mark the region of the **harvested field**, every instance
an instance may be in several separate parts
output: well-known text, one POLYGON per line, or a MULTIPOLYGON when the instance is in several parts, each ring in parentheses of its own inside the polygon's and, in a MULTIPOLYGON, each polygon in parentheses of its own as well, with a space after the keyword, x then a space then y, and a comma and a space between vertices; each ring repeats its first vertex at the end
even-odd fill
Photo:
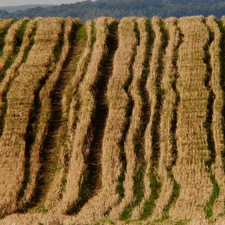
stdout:
POLYGON ((225 220, 225 57, 225 18, 196 16, 192 17, 162 19, 156 16, 151 19, 134 17, 123 18, 119 21, 109 17, 101 17, 83 24, 78 18, 25 18, 17 21, 0 19, 0 206, 0 225, 61 224, 65 225, 90 224, 200 224, 223 224, 225 220))

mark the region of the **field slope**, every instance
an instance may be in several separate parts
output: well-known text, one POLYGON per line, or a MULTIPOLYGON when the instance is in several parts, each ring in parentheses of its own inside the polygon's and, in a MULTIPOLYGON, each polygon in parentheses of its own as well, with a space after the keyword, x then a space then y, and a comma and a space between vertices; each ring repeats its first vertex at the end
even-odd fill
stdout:
POLYGON ((69 225, 78 224, 202 224, 222 224, 225 219, 225 46, 225 17, 219 20, 214 17, 195 16, 191 17, 161 19, 157 17, 150 18, 126 17, 119 21, 109 17, 102 17, 83 23, 78 18, 26 18, 16 21, 12 19, 0 19, 0 218, 0 225, 23 224, 57 224, 69 225))

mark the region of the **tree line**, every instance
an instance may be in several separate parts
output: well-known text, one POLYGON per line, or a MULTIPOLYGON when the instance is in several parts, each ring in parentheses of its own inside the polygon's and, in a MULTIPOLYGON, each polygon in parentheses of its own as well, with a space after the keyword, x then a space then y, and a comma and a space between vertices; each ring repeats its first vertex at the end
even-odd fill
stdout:
POLYGON ((114 18, 120 19, 127 16, 142 16, 150 18, 153 16, 159 16, 163 18, 171 17, 173 16, 178 17, 196 15, 204 15, 202 16, 214 15, 219 18, 224 15, 225 9, 225 1, 213 0, 145 0, 99 0, 95 1, 87 0, 88 1, 79 2, 72 4, 65 4, 54 6, 45 7, 39 6, 33 8, 29 8, 24 10, 18 10, 14 12, 9 12, 5 10, 0 10, 0 18, 13 18, 20 19, 24 17, 28 17, 32 18, 40 16, 43 17, 50 17, 54 16, 61 17, 78 17, 85 21, 96 18, 96 17, 105 16, 116 17, 114 18))

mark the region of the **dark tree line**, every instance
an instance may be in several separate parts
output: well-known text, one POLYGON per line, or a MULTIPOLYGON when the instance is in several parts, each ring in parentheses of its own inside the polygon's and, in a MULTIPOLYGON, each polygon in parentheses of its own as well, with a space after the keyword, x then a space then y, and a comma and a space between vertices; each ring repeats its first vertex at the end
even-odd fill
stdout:
POLYGON ((62 17, 79 17, 84 21, 95 18, 101 16, 110 16, 119 19, 126 16, 144 16, 150 18, 156 15, 164 18, 173 16, 178 17, 196 15, 204 15, 202 16, 214 15, 219 18, 225 14, 225 1, 213 0, 98 0, 93 2, 89 0, 75 3, 73 4, 63 4, 58 6, 42 7, 38 7, 30 8, 23 10, 19 10, 10 13, 5 10, 0 10, 0 17, 5 18, 15 18, 19 19, 24 17, 28 17, 32 18, 40 16, 43 17, 59 16, 62 17))

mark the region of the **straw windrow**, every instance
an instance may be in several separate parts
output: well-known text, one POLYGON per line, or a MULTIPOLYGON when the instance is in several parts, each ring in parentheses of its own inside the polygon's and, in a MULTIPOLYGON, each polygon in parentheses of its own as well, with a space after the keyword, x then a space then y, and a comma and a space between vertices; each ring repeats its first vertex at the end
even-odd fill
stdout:
POLYGON ((100 18, 94 22, 95 27, 92 27, 92 29, 96 29, 96 37, 92 35, 92 39, 96 40, 93 44, 93 49, 90 61, 86 69, 85 75, 80 85, 78 90, 80 98, 80 103, 78 115, 78 121, 75 130, 73 144, 73 151, 72 155, 67 178, 67 182, 65 191, 65 195, 63 197, 63 207, 66 213, 70 214, 78 212, 83 205, 83 201, 85 202, 93 194, 90 192, 95 190, 88 186, 85 179, 89 172, 88 167, 88 163, 91 163, 91 160, 89 160, 89 156, 92 154, 90 149, 92 138, 94 134, 92 130, 90 130, 92 122, 92 118, 96 110, 96 100, 94 96, 95 92, 95 82, 98 77, 98 69, 102 58, 106 50, 105 46, 107 34, 107 18, 100 18), (74 177, 74 171, 80 175, 74 177), (81 203, 77 200, 81 197, 81 203))
POLYGON ((60 26, 58 26, 58 19, 51 19, 53 20, 48 20, 49 26, 46 26, 46 21, 42 20, 39 24, 39 28, 35 37, 35 44, 33 47, 25 64, 22 65, 19 70, 19 75, 15 78, 7 95, 8 108, 6 112, 4 128, 0 141, 0 145, 2 150, 1 165, 1 177, 5 178, 3 183, 1 183, 0 192, 2 196, 1 207, 1 211, 6 209, 15 210, 17 198, 20 189, 24 178, 25 158, 25 151, 26 145, 25 141, 27 133, 27 128, 29 120, 29 115, 34 97, 34 93, 38 90, 41 80, 45 79, 47 71, 46 66, 48 66, 54 50, 54 47, 57 41, 57 35, 50 35, 60 30, 60 26), (14 160, 16 155, 16 161, 14 160))
POLYGON ((207 45, 209 38, 208 30, 202 21, 204 17, 198 16, 200 17, 190 17, 179 19, 178 24, 179 27, 184 36, 183 42, 180 47, 178 53, 178 65, 179 77, 177 81, 177 89, 180 94, 180 103, 178 109, 177 132, 176 131, 178 156, 176 164, 173 168, 174 176, 175 180, 181 185, 180 190, 180 194, 174 206, 171 210, 171 216, 177 218, 198 218, 203 220, 205 216, 205 207, 210 197, 213 187, 210 179, 210 175, 207 171, 206 163, 210 158, 210 149, 208 149, 207 136, 207 132, 204 125, 207 115, 208 91, 205 85, 205 80, 207 73, 207 67, 204 61, 205 57, 205 46, 207 45))
POLYGON ((102 187, 99 193, 85 205, 79 214, 80 216, 84 215, 95 220, 104 215, 118 200, 119 194, 120 194, 124 191, 120 189, 121 192, 117 193, 118 189, 118 181, 121 185, 120 177, 124 169, 121 164, 127 159, 121 157, 124 153, 123 145, 124 139, 124 134, 126 133, 127 115, 127 107, 129 103, 129 98, 127 93, 129 82, 131 76, 129 68, 130 68, 132 60, 133 51, 137 42, 134 30, 134 25, 133 18, 124 18, 119 25, 118 34, 119 41, 118 48, 115 54, 113 62, 113 69, 112 76, 109 80, 107 95, 107 102, 109 109, 108 118, 107 118, 102 147, 102 158, 101 162, 102 166, 102 187))
POLYGON ((177 65, 177 58, 176 51, 178 50, 180 42, 180 35, 179 30, 177 27, 177 18, 170 18, 165 21, 165 26, 168 31, 169 38, 168 45, 166 49, 164 60, 164 70, 162 78, 162 89, 164 98, 162 106, 160 128, 160 145, 161 153, 159 157, 159 166, 158 173, 161 178, 162 182, 161 192, 159 198, 156 203, 156 206, 153 212, 152 218, 156 219, 168 217, 168 212, 171 205, 175 200, 175 196, 179 195, 179 190, 176 189, 178 184, 173 178, 172 168, 176 161, 176 154, 174 154, 177 150, 176 141, 176 137, 174 137, 176 130, 173 130, 172 127, 176 127, 176 119, 174 119, 174 111, 176 112, 178 104, 179 98, 176 88, 176 81, 178 76, 177 65))

